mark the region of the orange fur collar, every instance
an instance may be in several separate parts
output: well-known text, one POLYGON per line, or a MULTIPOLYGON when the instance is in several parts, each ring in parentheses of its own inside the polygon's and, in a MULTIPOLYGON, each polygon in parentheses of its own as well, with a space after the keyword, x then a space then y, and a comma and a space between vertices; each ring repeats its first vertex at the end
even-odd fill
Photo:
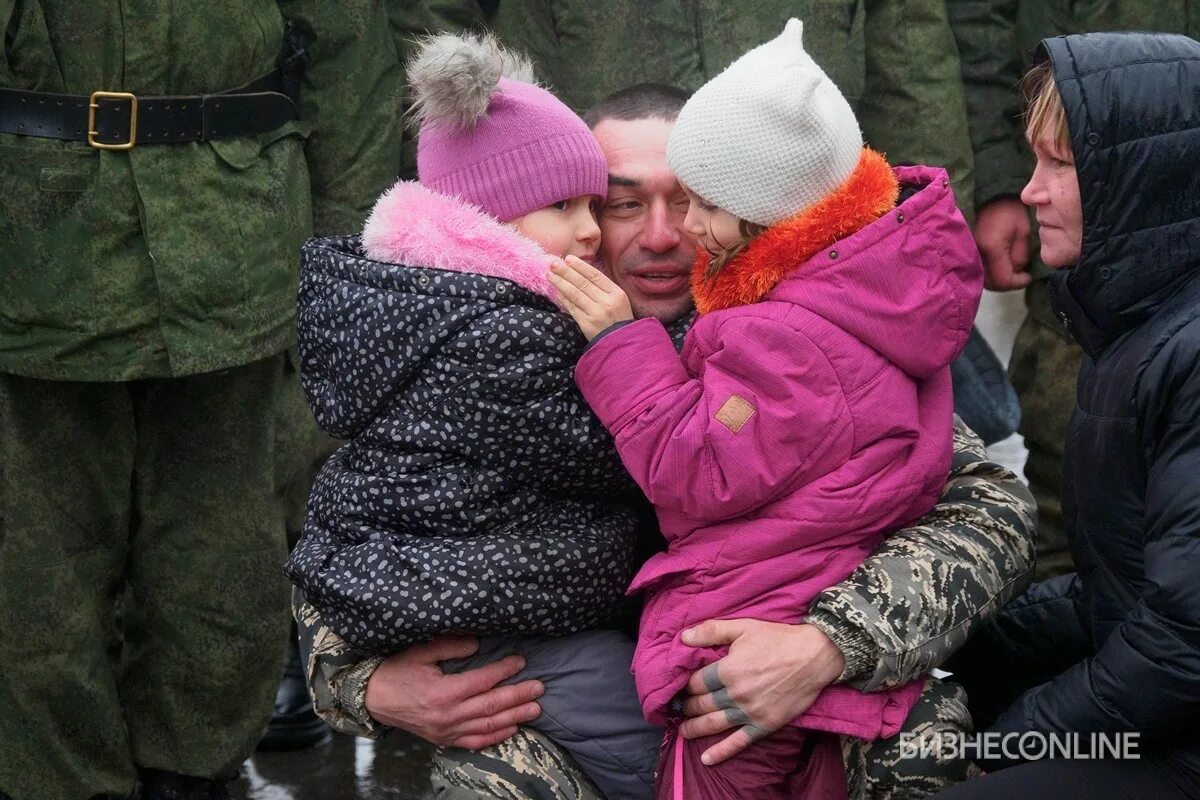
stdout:
POLYGON ((847 180, 830 194, 790 218, 775 224, 756 237, 711 280, 704 278, 710 257, 706 250, 699 250, 692 272, 692 289, 697 311, 704 313, 757 302, 767 295, 781 280, 817 252, 865 227, 895 207, 899 194, 898 180, 882 155, 865 147, 857 165, 847 180))

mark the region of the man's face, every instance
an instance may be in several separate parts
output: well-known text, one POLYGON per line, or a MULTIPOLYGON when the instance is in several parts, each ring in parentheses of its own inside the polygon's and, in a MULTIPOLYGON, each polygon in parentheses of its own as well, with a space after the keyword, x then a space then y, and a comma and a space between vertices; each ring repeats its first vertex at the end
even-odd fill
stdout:
POLYGON ((604 268, 629 297, 634 316, 653 317, 669 323, 691 311, 690 275, 696 247, 695 239, 682 228, 689 201, 667 164, 665 147, 674 122, 657 119, 626 121, 608 119, 597 124, 594 131, 607 160, 609 177, 609 195, 600 212, 599 221, 602 234, 599 252, 604 268))
POLYGON ((1021 194, 1021 201, 1034 208, 1039 227, 1040 253, 1043 263, 1052 268, 1072 267, 1078 262, 1081 252, 1083 222, 1080 191, 1073 155, 1069 148, 1059 145, 1050 134, 1029 140, 1037 160, 1033 175, 1021 194))

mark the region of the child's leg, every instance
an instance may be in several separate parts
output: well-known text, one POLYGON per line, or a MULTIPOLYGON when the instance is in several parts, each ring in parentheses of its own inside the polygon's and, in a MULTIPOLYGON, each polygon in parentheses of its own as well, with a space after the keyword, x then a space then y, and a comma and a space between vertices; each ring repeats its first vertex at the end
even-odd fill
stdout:
POLYGON ((603 630, 585 632, 563 637, 534 637, 518 639, 484 638, 479 654, 444 664, 448 671, 459 672, 516 652, 526 659, 526 668, 509 682, 532 679, 543 681, 546 693, 538 700, 543 714, 528 725, 543 733, 569 753, 603 793, 609 798, 651 798, 653 793, 653 769, 663 731, 644 721, 630 669, 634 642, 616 631, 603 630))
POLYGON ((717 765, 705 766, 700 757, 709 748, 729 735, 729 731, 713 736, 690 740, 679 735, 677 727, 672 727, 666 734, 658 763, 659 782, 656 793, 657 800, 760 800, 791 800, 795 798, 838 800, 845 797, 845 775, 838 736, 786 727, 760 740, 732 758, 717 765))

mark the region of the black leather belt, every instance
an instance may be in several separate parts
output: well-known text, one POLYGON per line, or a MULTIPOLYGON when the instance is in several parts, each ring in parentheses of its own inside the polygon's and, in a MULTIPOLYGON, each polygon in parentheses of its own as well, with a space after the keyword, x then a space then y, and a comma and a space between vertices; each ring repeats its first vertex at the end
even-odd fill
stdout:
POLYGON ((276 129, 297 116, 296 104, 282 91, 284 79, 280 70, 243 86, 216 94, 180 96, 136 96, 130 93, 98 91, 87 96, 0 89, 0 132, 56 139, 83 141, 98 149, 128 150, 137 145, 190 142, 260 133, 276 129))

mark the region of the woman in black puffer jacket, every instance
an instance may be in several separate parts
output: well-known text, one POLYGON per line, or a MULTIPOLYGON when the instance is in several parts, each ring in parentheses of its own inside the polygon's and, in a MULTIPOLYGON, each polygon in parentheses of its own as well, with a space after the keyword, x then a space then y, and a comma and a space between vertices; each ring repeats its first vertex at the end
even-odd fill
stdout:
POLYGON ((1054 760, 1022 764, 941 794, 946 798, 1200 797, 1200 521, 1200 101, 1200 43, 1182 36, 1159 34, 1093 34, 1044 40, 1045 65, 1032 72, 1029 136, 1039 161, 1022 198, 1038 212, 1043 261, 1059 269, 1051 278, 1055 309, 1086 352, 1066 448, 1063 509, 1078 574, 1035 585, 948 666, 969 690, 979 723, 996 717, 986 732, 998 737, 1013 734, 1000 762, 1041 749, 1039 740, 1021 734, 1077 734, 1084 756, 1100 748, 1092 734, 1136 733, 1137 760, 1054 760))

